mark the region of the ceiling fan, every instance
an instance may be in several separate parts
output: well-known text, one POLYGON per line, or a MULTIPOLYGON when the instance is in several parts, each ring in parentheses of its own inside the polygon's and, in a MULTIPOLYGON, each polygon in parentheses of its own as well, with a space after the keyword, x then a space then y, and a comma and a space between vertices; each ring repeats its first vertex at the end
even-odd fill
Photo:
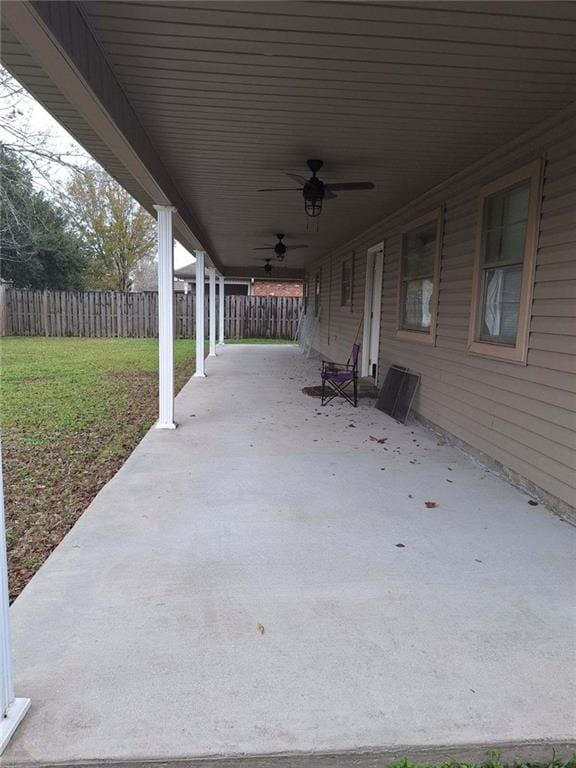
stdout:
POLYGON ((264 259, 265 263, 263 267, 263 270, 268 274, 270 274, 273 268, 271 263, 271 258, 268 258, 264 259))
POLYGON ((279 232, 276 236, 278 240, 276 244, 259 247, 252 249, 257 251, 262 250, 273 250, 278 260, 283 262, 287 251, 305 248, 309 247, 305 244, 285 245, 283 241, 285 235, 279 232))
POLYGON ((291 188, 263 189, 257 191, 262 192, 293 191, 301 191, 304 199, 305 209, 307 216, 315 218, 321 214, 323 199, 331 199, 337 197, 336 192, 372 190, 376 186, 371 182, 357 182, 325 183, 316 176, 323 165, 323 161, 311 159, 306 162, 313 176, 308 179, 295 174, 287 173, 286 175, 298 183, 301 187, 291 188))

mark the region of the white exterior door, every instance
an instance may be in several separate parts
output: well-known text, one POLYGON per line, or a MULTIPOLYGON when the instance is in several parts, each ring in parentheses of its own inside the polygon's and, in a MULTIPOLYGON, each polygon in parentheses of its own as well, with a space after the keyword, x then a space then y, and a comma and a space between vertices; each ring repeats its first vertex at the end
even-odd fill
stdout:
POLYGON ((380 243, 367 250, 364 320, 364 329, 362 351, 362 375, 370 378, 377 384, 380 331, 380 317, 383 273, 384 251, 384 244, 380 243))

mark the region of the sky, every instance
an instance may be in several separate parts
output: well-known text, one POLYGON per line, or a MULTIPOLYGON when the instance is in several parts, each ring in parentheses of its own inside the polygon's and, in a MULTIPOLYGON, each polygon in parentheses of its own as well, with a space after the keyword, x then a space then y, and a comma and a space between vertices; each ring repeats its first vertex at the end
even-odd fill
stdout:
MULTIPOLYGON (((91 157, 57 121, 29 93, 25 92, 25 97, 18 102, 18 108, 22 113, 20 120, 26 127, 31 135, 42 132, 47 132, 50 145, 54 152, 80 154, 87 158, 91 157)), ((195 257, 179 243, 175 240, 174 253, 174 268, 179 268, 195 261, 195 257)), ((55 164, 50 170, 51 176, 56 177, 59 181, 64 182, 69 172, 63 166, 55 164)), ((0 123, 0 140, 10 145, 14 139, 3 130, 0 123)), ((38 180, 37 185, 41 186, 42 181, 38 180)))

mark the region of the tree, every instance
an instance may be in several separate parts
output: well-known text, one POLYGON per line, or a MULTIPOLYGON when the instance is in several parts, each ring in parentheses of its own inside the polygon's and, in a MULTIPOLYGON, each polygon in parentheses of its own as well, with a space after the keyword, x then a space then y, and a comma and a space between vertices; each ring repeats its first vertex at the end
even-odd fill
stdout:
POLYGON ((87 267, 86 280, 88 287, 128 290, 136 274, 148 284, 153 280, 152 272, 155 248, 155 221, 99 166, 57 125, 7 71, 0 67, 0 145, 9 148, 0 158, 4 183, 0 184, 0 207, 5 214, 2 219, 3 275, 15 283, 32 285, 42 281, 48 286, 46 271, 64 287, 75 287, 79 280, 81 265, 75 247, 80 240, 87 267), (34 261, 42 250, 42 263, 34 261), (69 279, 63 276, 70 269, 69 279))
POLYGON ((153 256, 155 249, 155 223, 152 217, 113 179, 99 166, 92 164, 80 175, 75 175, 68 185, 67 200, 76 233, 81 237, 89 257, 90 281, 93 287, 125 291, 131 288, 138 263, 149 261, 153 256))
POLYGON ((59 204, 61 183, 70 173, 81 172, 82 163, 86 162, 86 153, 64 133, 34 100, 6 70, 0 67, 0 275, 18 287, 70 289, 83 287, 86 264, 78 240, 68 227, 67 219, 59 204))
POLYGON ((8 147, 21 159, 33 175, 35 187, 49 193, 59 193, 62 179, 72 173, 81 171, 90 156, 69 135, 4 68, 0 66, 0 143, 8 147))
POLYGON ((0 276, 17 287, 68 289, 83 288, 87 264, 76 236, 67 228, 64 216, 44 194, 34 189, 32 175, 25 162, 14 150, 0 144, 0 167, 2 174, 2 194, 0 214, 0 276))

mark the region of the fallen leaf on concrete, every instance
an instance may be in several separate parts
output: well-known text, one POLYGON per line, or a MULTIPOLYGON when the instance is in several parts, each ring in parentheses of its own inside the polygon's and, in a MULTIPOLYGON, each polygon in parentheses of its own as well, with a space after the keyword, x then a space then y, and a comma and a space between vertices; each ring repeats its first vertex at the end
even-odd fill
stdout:
POLYGON ((435 501, 428 500, 430 501, 425 501, 425 506, 428 508, 434 508, 438 507, 438 503, 435 501))
POLYGON ((528 504, 532 506, 538 506, 538 502, 534 500, 530 499, 529 501, 528 499, 528 504))
POLYGON ((395 546, 399 548, 403 548, 406 546, 402 543, 397 543, 395 546))
POLYGON ((258 623, 257 626, 257 630, 262 636, 265 632, 265 628, 262 624, 258 623))
POLYGON ((386 443, 387 438, 378 438, 374 436, 369 436, 369 440, 374 441, 380 444, 383 444, 385 441, 386 443))
POLYGON ((443 440, 438 440, 436 445, 440 447, 442 447, 446 445, 445 441, 443 440))
POLYGON ((348 427, 353 428, 355 428, 356 425, 354 424, 349 424, 348 427))

